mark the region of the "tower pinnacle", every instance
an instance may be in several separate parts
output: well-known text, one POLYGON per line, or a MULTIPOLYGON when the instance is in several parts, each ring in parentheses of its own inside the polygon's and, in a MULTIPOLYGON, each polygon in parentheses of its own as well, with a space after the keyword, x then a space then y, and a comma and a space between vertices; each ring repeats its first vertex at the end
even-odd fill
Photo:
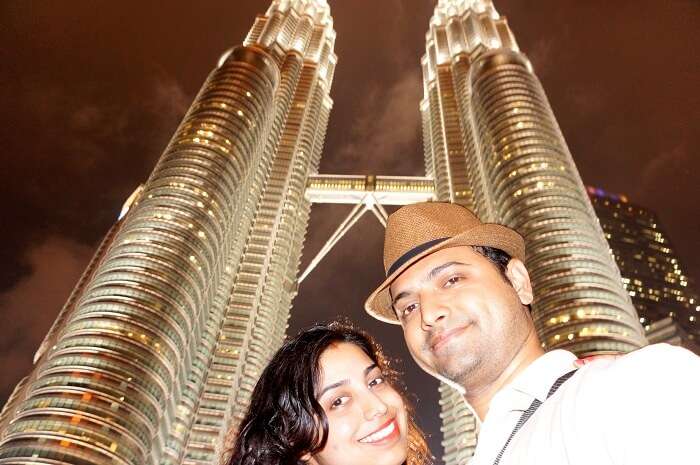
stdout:
POLYGON ((439 0, 435 8, 433 19, 448 19, 451 17, 460 16, 470 10, 475 13, 479 14, 484 13, 490 15, 496 20, 499 16, 491 0, 439 0))
POLYGON ((490 0, 440 0, 435 8, 426 37, 427 53, 431 67, 447 63, 452 58, 465 53, 473 57, 487 50, 503 48, 518 51, 518 46, 505 18, 500 16, 490 0))

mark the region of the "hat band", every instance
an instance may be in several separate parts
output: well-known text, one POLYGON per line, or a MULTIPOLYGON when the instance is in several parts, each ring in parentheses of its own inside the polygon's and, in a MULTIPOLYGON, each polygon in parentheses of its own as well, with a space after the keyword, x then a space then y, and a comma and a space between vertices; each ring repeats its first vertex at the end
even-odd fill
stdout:
POLYGON ((435 245, 440 243, 450 238, 449 237, 441 238, 432 240, 419 245, 411 249, 405 253, 394 262, 389 268, 386 275, 387 277, 394 273, 398 269, 408 261, 412 258, 435 245))

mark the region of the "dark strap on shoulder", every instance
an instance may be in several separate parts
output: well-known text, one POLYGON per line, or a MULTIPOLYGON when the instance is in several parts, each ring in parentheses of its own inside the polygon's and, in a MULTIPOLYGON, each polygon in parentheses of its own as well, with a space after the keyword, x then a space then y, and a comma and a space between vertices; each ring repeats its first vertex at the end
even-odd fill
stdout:
MULTIPOLYGON (((494 465, 499 465, 501 459, 511 441, 516 434, 542 404, 538 399, 534 399, 526 411, 524 411, 504 445, 494 461, 494 465)), ((547 399, 553 395, 565 381, 569 379, 577 370, 573 370, 558 378, 552 386, 547 395, 547 399)))

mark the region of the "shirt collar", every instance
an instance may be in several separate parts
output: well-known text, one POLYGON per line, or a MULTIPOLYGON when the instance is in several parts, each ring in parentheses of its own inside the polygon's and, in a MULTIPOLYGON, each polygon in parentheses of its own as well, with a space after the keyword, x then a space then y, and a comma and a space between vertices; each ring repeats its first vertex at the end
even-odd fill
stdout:
POLYGON ((543 403, 546 399, 548 394, 552 386, 559 377, 574 369, 574 362, 577 358, 573 353, 560 349, 547 352, 538 358, 533 362, 508 386, 503 390, 512 390, 526 395, 533 399, 537 399, 543 403))

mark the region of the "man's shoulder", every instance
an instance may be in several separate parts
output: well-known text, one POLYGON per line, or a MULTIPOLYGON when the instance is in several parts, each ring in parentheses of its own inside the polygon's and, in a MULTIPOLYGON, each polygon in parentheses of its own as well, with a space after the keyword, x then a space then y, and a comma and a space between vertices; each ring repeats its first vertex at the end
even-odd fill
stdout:
POLYGON ((600 374, 613 375, 617 374, 626 375, 630 373, 649 374, 658 370, 663 372, 683 370, 688 368, 700 366, 700 358, 688 350, 684 348, 663 343, 659 343, 646 346, 615 358, 604 358, 596 360, 586 365, 581 370, 583 376, 590 377, 600 374))
POLYGON ((596 360, 584 366, 567 382, 558 407, 552 411, 566 427, 568 442, 572 454, 585 454, 586 450, 603 451, 612 463, 688 463, 688 457, 695 453, 693 449, 695 430, 692 426, 700 416, 700 407, 695 400, 700 389, 700 357, 685 349, 667 344, 654 344, 616 358, 596 360), (638 440, 642 437, 654 437, 653 442, 641 447, 638 440))
POLYGON ((647 346, 616 358, 606 358, 593 361, 580 369, 576 376, 579 394, 583 396, 587 393, 597 397, 603 396, 608 399, 623 402, 636 402, 639 396, 662 393, 682 380, 684 384, 700 388, 700 357, 681 347, 661 343, 647 346))

